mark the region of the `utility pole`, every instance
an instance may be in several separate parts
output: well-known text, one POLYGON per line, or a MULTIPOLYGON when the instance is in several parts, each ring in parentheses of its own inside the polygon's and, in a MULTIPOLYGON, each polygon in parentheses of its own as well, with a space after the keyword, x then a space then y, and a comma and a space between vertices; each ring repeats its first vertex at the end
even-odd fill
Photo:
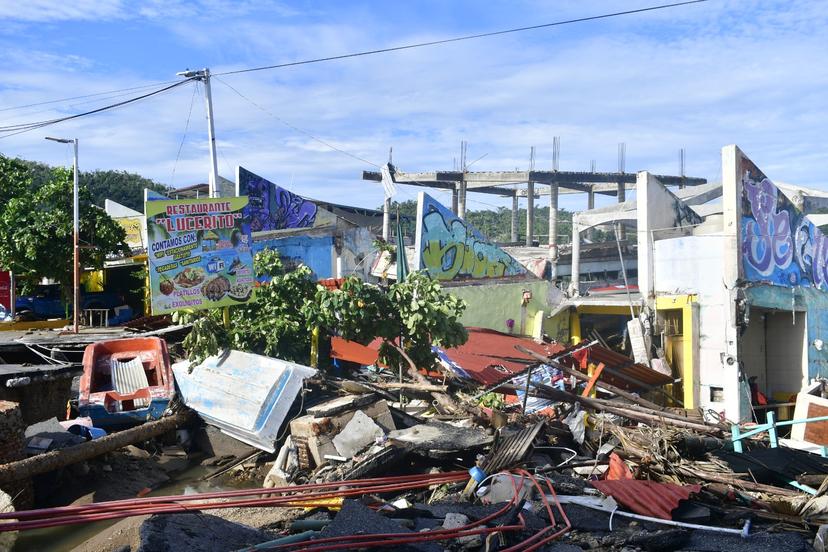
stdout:
POLYGON ((213 111, 209 68, 203 68, 205 69, 193 71, 189 70, 177 73, 178 76, 194 79, 203 82, 204 86, 208 130, 208 134, 210 157, 209 192, 209 197, 217 197, 217 191, 218 175, 213 111))
POLYGON ((47 140, 67 144, 73 144, 74 155, 73 170, 73 331, 75 334, 79 333, 80 288, 79 247, 79 184, 78 161, 78 138, 69 139, 46 137, 47 140))

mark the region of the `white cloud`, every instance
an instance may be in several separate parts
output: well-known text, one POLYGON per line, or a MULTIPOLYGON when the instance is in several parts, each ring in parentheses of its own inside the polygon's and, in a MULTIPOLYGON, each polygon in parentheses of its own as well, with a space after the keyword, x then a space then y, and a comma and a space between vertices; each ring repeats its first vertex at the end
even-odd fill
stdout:
POLYGON ((15 0, 0 0, 0 19, 37 22, 77 20, 104 20, 120 18, 124 15, 124 6, 122 0, 76 0, 69 2, 62 0, 29 0, 22 2, 15 0))
MULTIPOLYGON (((687 148, 687 173, 719 180, 721 146, 737 142, 771 177, 815 187, 826 186, 821 170, 828 161, 823 130, 828 124, 828 106, 823 99, 828 76, 822 57, 827 42, 821 30, 828 21, 817 3, 763 5, 712 1, 695 7, 529 33, 264 72, 220 77, 267 111, 342 149, 376 163, 384 162, 392 145, 396 163, 408 171, 451 167, 463 138, 471 142, 470 159, 489 154, 475 165, 476 170, 527 167, 530 145, 538 149, 538 166, 550 166, 552 136, 562 136, 561 169, 586 170, 595 158, 599 170, 615 170, 617 142, 627 143, 627 171, 647 169, 657 173, 676 173, 678 148, 687 148)), ((340 13, 297 17, 296 11, 274 3, 264 17, 249 3, 235 8, 227 3, 167 3, 143 4, 144 12, 129 17, 152 17, 155 31, 169 33, 194 55, 216 58, 213 72, 440 38, 454 34, 444 16, 429 26, 427 15, 406 25, 392 14, 340 13), (214 19, 204 16, 208 8, 231 15, 214 19), (199 17, 199 33, 195 32, 186 17, 199 17), (403 31, 429 27, 428 33, 403 31)), ((330 149, 279 122, 216 80, 213 84, 220 172, 231 178, 236 163, 311 196, 374 207, 382 201, 380 188, 359 178, 368 165, 330 149)), ((126 169, 170 183, 192 91, 185 88, 105 115, 56 126, 48 132, 81 137, 82 167, 126 169)), ((138 66, 107 74, 88 54, 62 68, 68 59, 49 49, 44 52, 19 50, 14 59, 1 61, 0 105, 18 105, 148 83, 138 66)), ((197 96, 186 141, 175 171, 175 185, 205 181, 207 169, 203 100, 197 96)), ((592 5, 588 11, 575 3, 525 5, 506 20, 485 25, 511 26, 515 21, 560 19, 587 12, 613 11, 614 2, 592 5)), ((62 153, 43 143, 41 131, 0 140, 3 153, 60 163, 62 153)), ((25 120, 49 117, 59 112, 35 113, 52 105, 22 112, 0 112, 0 126, 16 115, 25 120)), ((105 103, 78 99, 60 112, 84 109, 105 103)), ((494 197, 474 195, 471 205, 497 204, 494 197)), ((586 199, 566 199, 573 206, 586 199)))

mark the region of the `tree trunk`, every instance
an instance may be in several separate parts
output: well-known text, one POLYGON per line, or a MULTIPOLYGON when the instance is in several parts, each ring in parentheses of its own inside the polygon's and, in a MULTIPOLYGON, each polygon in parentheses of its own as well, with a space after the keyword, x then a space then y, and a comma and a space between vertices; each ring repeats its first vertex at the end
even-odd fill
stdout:
POLYGON ((142 442, 177 428, 193 418, 194 412, 189 409, 158 420, 145 423, 139 426, 84 443, 63 449, 53 451, 10 463, 0 465, 0 484, 26 479, 69 465, 93 458, 129 445, 142 442))

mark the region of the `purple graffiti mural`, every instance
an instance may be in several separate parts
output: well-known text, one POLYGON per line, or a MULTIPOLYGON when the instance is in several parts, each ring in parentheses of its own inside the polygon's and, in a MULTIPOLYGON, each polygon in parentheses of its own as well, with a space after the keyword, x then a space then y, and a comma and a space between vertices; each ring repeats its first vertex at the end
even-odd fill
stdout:
POLYGON ((785 286, 812 286, 828 290, 828 239, 746 156, 742 161, 742 220, 740 236, 741 240, 742 266, 745 278, 750 281, 765 282, 785 286))
POLYGON ((746 222, 742 247, 745 261, 763 275, 769 275, 775 270, 788 268, 793 258, 793 242, 790 217, 787 211, 777 212, 777 201, 778 189, 766 178, 757 183, 748 178, 742 183, 754 218, 746 222))
POLYGON ((239 195, 248 195, 249 203, 244 214, 249 220, 249 231, 254 232, 261 232, 297 228, 308 228, 315 225, 318 208, 316 204, 280 187, 269 181, 251 172, 239 167, 238 179, 239 195))

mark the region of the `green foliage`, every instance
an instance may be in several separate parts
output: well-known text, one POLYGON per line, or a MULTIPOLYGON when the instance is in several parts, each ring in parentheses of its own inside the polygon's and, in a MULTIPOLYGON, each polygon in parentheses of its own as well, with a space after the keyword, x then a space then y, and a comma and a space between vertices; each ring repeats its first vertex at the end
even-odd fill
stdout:
MULTIPOLYGON (((167 193, 167 187, 155 181, 136 174, 124 171, 104 170, 96 170, 91 172, 80 171, 79 178, 80 185, 88 189, 95 204, 103 208, 105 199, 110 199, 137 211, 143 212, 144 194, 143 189, 147 188, 160 193, 167 193)), ((52 168, 45 164, 37 162, 21 160, 22 164, 29 168, 31 175, 30 189, 33 191, 45 185, 51 178, 52 168)))
POLYGON ((498 410, 503 407, 505 403, 503 394, 492 392, 484 394, 480 399, 478 404, 481 406, 498 410))
MULTIPOLYGON (((25 163, 0 156, 0 195, 4 200, 0 205, 0 266, 13 271, 18 279, 29 287, 44 277, 53 279, 62 284, 65 293, 71 287, 73 250, 73 178, 70 170, 60 168, 52 170, 48 181, 34 189, 30 170, 25 163)), ((128 253, 124 229, 103 211, 92 204, 91 192, 82 184, 79 189, 81 261, 82 267, 100 269, 108 255, 128 253)))
MULTIPOLYGON (((324 330, 364 344, 378 337, 391 342, 402 334, 408 355, 419 367, 430 367, 435 360, 430 344, 452 347, 466 342, 467 334, 459 319, 466 306, 462 301, 442 291, 439 284, 422 273, 412 273, 404 283, 396 283, 386 290, 353 277, 347 278, 339 290, 330 290, 313 282, 310 269, 303 266, 286 273, 276 251, 266 250, 256 255, 255 266, 258 275, 272 278, 269 284, 258 287, 255 302, 230 309, 230 326, 223 325, 221 309, 173 314, 174 321, 182 323, 192 322, 194 327, 183 343, 192 363, 198 363, 208 356, 218 354, 224 349, 232 348, 308 364, 312 329, 318 327, 324 330)), ((387 343, 380 352, 386 360, 396 360, 397 353, 387 343)))
POLYGON ((403 283, 394 283, 386 292, 374 285, 365 283, 355 277, 348 278, 340 290, 329 290, 320 286, 313 300, 306 303, 304 311, 308 319, 309 327, 318 326, 345 338, 365 344, 378 336, 386 340, 379 352, 386 361, 399 362, 396 351, 387 343, 402 336, 407 353, 418 367, 432 367, 435 357, 431 350, 432 344, 448 347, 453 347, 464 343, 468 336, 459 319, 466 307, 462 300, 443 292, 439 283, 431 279, 423 272, 413 272, 403 283))
POLYGON ((198 363, 208 356, 217 354, 224 349, 231 348, 308 364, 310 351, 310 335, 302 309, 303 305, 314 296, 316 285, 312 280, 310 268, 301 266, 292 271, 286 271, 276 251, 266 250, 257 254, 254 263, 257 275, 271 277, 270 283, 257 288, 255 302, 233 307, 230 311, 230 324, 227 328, 223 323, 223 314, 221 308, 194 312, 179 312, 174 314, 174 320, 193 323, 192 330, 183 343, 192 363, 198 363))

